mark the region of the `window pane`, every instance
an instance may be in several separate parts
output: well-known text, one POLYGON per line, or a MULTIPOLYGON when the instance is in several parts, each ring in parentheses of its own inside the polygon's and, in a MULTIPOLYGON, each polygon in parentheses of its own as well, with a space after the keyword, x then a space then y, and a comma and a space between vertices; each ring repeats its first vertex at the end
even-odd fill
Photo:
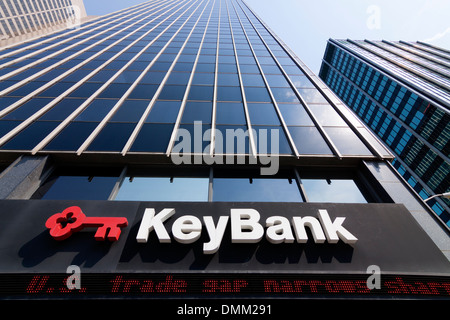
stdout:
POLYGON ((245 117, 244 108, 242 103, 217 103, 216 118, 216 124, 238 124, 245 125, 246 123, 245 117))
POLYGON ((115 113, 110 121, 113 122, 138 122, 148 105, 150 101, 142 100, 125 100, 118 110, 115 113))
POLYGON ((213 91, 214 87, 212 86, 191 86, 188 97, 189 100, 203 100, 212 101, 213 97, 213 91))
POLYGON ((209 178, 197 178, 175 177, 172 179, 168 177, 136 177, 131 180, 126 178, 121 187, 115 199, 116 200, 154 201, 208 201, 208 194, 209 178))
POLYGON ((212 102, 188 102, 185 107, 181 122, 182 123, 194 123, 194 121, 202 121, 202 123, 211 123, 212 109, 212 102))
POLYGON ((158 122, 163 123, 175 123, 180 108, 181 102, 179 101, 156 101, 151 110, 145 122, 158 123, 158 122))
POLYGON ((165 152, 169 143, 170 138, 173 128, 173 124, 159 124, 147 123, 143 125, 143 126, 129 151, 142 152, 165 152))
POLYGON ((289 127, 289 130, 299 153, 302 154, 332 154, 332 152, 316 127, 289 127))
POLYGON ((302 105, 298 104, 279 104, 278 106, 286 124, 286 125, 291 126, 312 126, 315 125, 302 105))
POLYGON ((118 100, 106 99, 96 99, 74 120, 79 121, 96 121, 100 122, 112 108, 116 104, 118 100))
POLYGON ((54 183, 43 196, 42 199, 65 200, 107 200, 117 180, 117 177, 95 177, 91 178, 87 176, 59 176, 54 183))
POLYGON ((309 201, 312 202, 320 202, 343 203, 367 203, 367 201, 357 186, 354 180, 350 179, 302 179, 302 183, 309 201))
POLYGON ((18 134, 2 147, 1 149, 9 150, 29 150, 33 148, 55 128, 60 123, 53 121, 38 121, 33 123, 25 129, 18 134))
POLYGON ((94 122, 72 122, 45 147, 45 150, 57 150, 76 151, 90 134, 94 130, 98 123, 94 122))
POLYGON ((372 154, 354 132, 350 128, 332 127, 324 127, 325 132, 329 135, 333 142, 341 153, 345 155, 372 155, 372 154))
POLYGON ((215 178, 213 181, 213 201, 225 201, 250 202, 254 201, 267 202, 302 202, 301 196, 299 190, 295 181, 291 179, 283 179, 255 178, 251 179, 247 178, 215 178))
POLYGON ((41 116, 39 120, 64 120, 68 116, 85 101, 81 99, 63 99, 62 101, 57 104, 51 109, 42 116, 41 116))
POLYGON ((87 150, 92 151, 121 151, 126 142, 131 134, 135 126, 135 123, 108 123, 90 145, 87 150))
POLYGON ((264 87, 245 87, 244 90, 247 101, 252 102, 252 101, 257 102, 271 102, 271 99, 269 94, 266 88, 264 87))
POLYGON ((270 103, 266 104, 260 103, 249 103, 248 106, 250 117, 250 121, 252 125, 280 125, 280 121, 279 121, 274 105, 270 103))

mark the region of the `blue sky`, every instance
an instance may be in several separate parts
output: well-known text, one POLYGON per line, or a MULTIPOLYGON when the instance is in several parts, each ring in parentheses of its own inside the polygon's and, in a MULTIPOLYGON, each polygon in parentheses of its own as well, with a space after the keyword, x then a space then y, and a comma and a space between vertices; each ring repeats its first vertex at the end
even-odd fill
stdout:
MULTIPOLYGON (((319 70, 327 39, 332 38, 344 39, 348 38, 353 39, 387 40, 424 41, 450 50, 450 0, 444 0, 279 0, 246 0, 246 2, 266 23, 297 55, 306 64, 317 74, 319 70)), ((142 0, 84 0, 85 5, 88 15, 101 15, 113 12, 146 1, 142 0)))

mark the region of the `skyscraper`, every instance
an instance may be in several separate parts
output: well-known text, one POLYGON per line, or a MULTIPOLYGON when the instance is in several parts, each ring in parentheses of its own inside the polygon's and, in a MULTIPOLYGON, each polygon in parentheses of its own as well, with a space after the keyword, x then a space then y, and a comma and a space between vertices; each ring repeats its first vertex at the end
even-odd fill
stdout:
POLYGON ((60 31, 0 51, 0 158, 3 170, 0 176, 0 206, 5 224, 0 226, 0 241, 3 246, 0 263, 1 296, 27 295, 37 297, 58 294, 112 295, 225 297, 240 294, 250 297, 293 295, 302 298, 302 284, 307 294, 402 294, 390 290, 389 281, 414 281, 401 274, 419 272, 430 283, 439 283, 438 294, 447 295, 446 289, 450 243, 446 229, 437 222, 431 212, 390 167, 393 156, 347 107, 301 62, 243 1, 237 0, 150 1, 81 24, 79 28, 60 31), (54 275, 64 273, 81 267, 81 288, 73 290, 51 284, 54 275), (365 285, 368 271, 375 262, 388 276, 383 291, 373 291, 365 285), (13 272, 21 281, 11 282, 8 274, 13 272))
POLYGON ((41 0, 37 1, 23 0, 5 0, 0 3, 0 45, 2 46, 21 41, 27 38, 34 37, 63 28, 72 27, 81 22, 81 19, 86 17, 86 12, 82 0, 41 0))
MULTIPOLYGON (((418 42, 360 41, 329 39, 320 74, 322 79, 387 145, 396 156, 393 165, 423 199, 450 191, 450 163, 448 158, 450 145, 450 51, 418 42)), ((446 224, 450 225, 450 212, 448 199, 435 197, 428 203, 446 224)))

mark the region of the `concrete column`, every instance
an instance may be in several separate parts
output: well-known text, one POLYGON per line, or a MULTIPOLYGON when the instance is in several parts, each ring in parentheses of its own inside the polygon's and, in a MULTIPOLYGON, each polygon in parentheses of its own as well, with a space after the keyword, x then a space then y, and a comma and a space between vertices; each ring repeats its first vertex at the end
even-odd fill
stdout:
POLYGON ((49 156, 34 156, 22 155, 0 174, 0 199, 29 199, 32 195, 48 177, 52 173, 53 167, 50 162, 49 156))
POLYGON ((368 168, 371 173, 379 182, 395 203, 400 203, 404 204, 411 214, 428 235, 435 243, 445 256, 450 260, 450 232, 431 209, 423 202, 419 196, 395 170, 388 163, 376 161, 364 161, 364 165, 368 168))

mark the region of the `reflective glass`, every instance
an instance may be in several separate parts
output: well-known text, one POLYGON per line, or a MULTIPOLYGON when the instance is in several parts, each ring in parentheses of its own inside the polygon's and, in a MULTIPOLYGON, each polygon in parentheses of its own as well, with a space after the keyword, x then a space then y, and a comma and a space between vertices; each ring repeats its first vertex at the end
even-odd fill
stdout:
POLYGON ((217 103, 216 116, 216 124, 240 124, 244 125, 246 124, 244 108, 242 103, 217 103))
POLYGON ((7 114, 1 119, 6 120, 25 120, 46 105, 52 101, 52 99, 44 98, 34 98, 7 114))
POLYGON ((75 118, 75 121, 96 121, 100 122, 112 108, 116 104, 118 100, 108 99, 94 99, 92 103, 88 105, 88 106, 79 116, 75 118))
POLYGON ((173 128, 173 124, 167 124, 145 123, 142 127, 133 144, 129 151, 142 152, 166 152, 172 132, 173 128))
POLYGON ((300 127, 290 126, 288 128, 296 146, 299 153, 302 154, 332 154, 330 149, 318 130, 317 128, 313 127, 300 127))
POLYGON ((314 124, 307 112, 301 104, 279 104, 278 106, 285 122, 289 126, 313 126, 314 124))
POLYGON ((42 116, 38 119, 41 120, 64 120, 68 116, 76 109, 86 100, 83 99, 63 99, 62 101, 57 104, 42 116))
POLYGON ((202 121, 202 123, 211 123, 212 109, 212 102, 187 102, 184 110, 182 118, 181 123, 194 123, 194 121, 202 121))
POLYGON ((108 123, 89 146, 86 150, 101 151, 121 151, 133 130, 136 124, 132 123, 108 123))
POLYGON ((88 137, 98 124, 94 122, 72 122, 62 131, 43 149, 48 150, 53 150, 76 151, 80 147, 87 137, 88 137))
POLYGON ((59 176, 49 189, 42 197, 42 199, 57 200, 107 200, 117 180, 117 177, 103 177, 97 176, 93 177, 83 176, 59 176))
POLYGON ((331 105, 327 104, 311 104, 310 108, 312 112, 316 117, 321 125, 326 126, 347 126, 346 122, 342 119, 340 115, 335 111, 331 105))
POLYGON ((218 86, 217 89, 217 100, 220 101, 242 101, 241 91, 240 87, 234 87, 218 86))
POLYGON ((152 99, 158 87, 158 85, 146 84, 138 84, 129 95, 128 98, 131 99, 152 99))
POLYGON ((307 102, 305 103, 320 103, 325 104, 329 103, 327 101, 321 93, 316 89, 308 89, 300 88, 298 90, 303 99, 307 102))
POLYGON ((213 201, 217 201, 256 202, 302 202, 302 199, 299 190, 295 181, 287 179, 265 178, 214 178, 213 183, 213 201))
POLYGON ((358 137, 350 128, 332 127, 324 127, 325 132, 330 136, 333 142, 341 153, 345 155, 370 155, 372 154, 358 137))
POLYGON ((246 96, 247 101, 252 102, 270 102, 272 101, 269 94, 268 90, 264 87, 244 87, 244 91, 246 96))
POLYGON ((128 176, 124 181, 115 199, 115 200, 140 201, 208 201, 208 196, 209 178, 166 177, 133 177, 131 180, 128 176))
POLYGON ((273 104, 269 103, 265 104, 266 103, 248 103, 248 108, 250 116, 250 121, 252 125, 281 125, 279 120, 273 104))
POLYGON ((191 86, 188 97, 188 100, 201 100, 212 101, 213 97, 213 93, 214 87, 212 86, 191 86))
POLYGON ((55 128, 59 123, 54 121, 36 121, 22 131, 5 144, 1 149, 9 150, 29 150, 33 148, 55 128))
POLYGON ((143 100, 125 100, 110 120, 110 122, 138 122, 145 110, 149 104, 149 101, 143 100))
POLYGON ((162 90, 158 98, 158 99, 165 100, 182 100, 186 90, 186 86, 178 85, 165 85, 162 90))
POLYGON ((181 101, 156 101, 151 110, 145 122, 158 123, 175 123, 177 118, 181 103, 181 101))
POLYGON ((302 183, 309 202, 319 202, 342 203, 367 203, 367 201, 356 184, 354 180, 350 179, 302 179, 302 183))

